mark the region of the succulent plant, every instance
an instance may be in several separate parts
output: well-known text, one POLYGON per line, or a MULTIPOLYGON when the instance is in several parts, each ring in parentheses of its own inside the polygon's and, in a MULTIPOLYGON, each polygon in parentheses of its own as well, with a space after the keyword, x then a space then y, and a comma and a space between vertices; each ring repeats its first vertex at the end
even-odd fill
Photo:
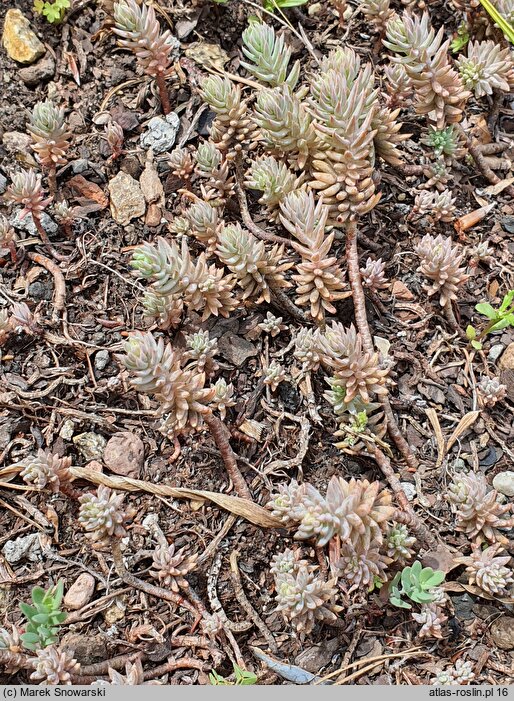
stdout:
POLYGON ((122 154, 124 141, 125 138, 123 129, 117 121, 113 120, 109 120, 109 122, 104 126, 105 138, 111 151, 111 157, 113 160, 117 158, 122 154))
POLYGON ((208 203, 200 200, 187 209, 185 213, 185 217, 189 223, 189 231, 194 237, 206 246, 208 252, 212 253, 215 249, 217 241, 217 234, 218 230, 221 225, 218 209, 212 206, 208 203))
POLYGON ((496 543, 483 549, 478 545, 474 545, 471 556, 457 558, 456 561, 467 566, 466 570, 469 580, 469 584, 478 586, 482 591, 492 596, 504 596, 508 595, 508 587, 514 583, 514 572, 507 566, 511 559, 510 555, 498 557, 497 555, 502 551, 502 547, 500 543, 496 543))
POLYGON ((72 685, 72 675, 80 673, 80 664, 73 658, 71 654, 54 645, 50 646, 36 651, 37 658, 34 671, 30 676, 30 680, 34 682, 39 682, 40 685, 72 685))
POLYGON ((440 639, 443 637, 442 626, 447 620, 447 616, 444 615, 439 607, 433 603, 431 604, 424 604, 421 608, 420 613, 412 612, 412 618, 418 623, 423 624, 418 632, 418 636, 420 639, 427 638, 433 638, 440 639))
POLYGON ((505 537, 501 535, 497 529, 504 527, 503 523, 507 521, 501 517, 511 509, 511 504, 502 505, 497 500, 498 493, 493 489, 489 489, 485 476, 481 472, 455 475, 453 482, 449 485, 447 495, 456 512, 457 524, 457 530, 462 531, 472 539, 485 539, 493 543, 505 541, 505 537))
POLYGON ((17 332, 22 331, 30 335, 37 335, 41 333, 41 330, 38 326, 35 318, 28 305, 24 302, 14 302, 11 308, 11 313, 10 326, 17 332))
POLYGON ((410 80, 415 93, 414 106, 418 114, 426 115, 433 120, 438 129, 442 129, 448 124, 460 121, 465 103, 470 94, 465 88, 459 75, 451 66, 448 56, 450 40, 443 42, 444 26, 436 34, 430 23, 429 16, 426 12, 420 17, 405 12, 402 18, 396 16, 388 21, 384 45, 398 55, 391 60, 403 65, 410 80))
POLYGON ((215 394, 211 401, 211 405, 213 409, 217 410, 222 420, 224 420, 226 416, 226 410, 236 404, 233 398, 234 388, 231 383, 227 384, 223 378, 219 378, 214 385, 215 394))
POLYGON ((177 177, 183 180, 188 180, 193 171, 194 167, 193 161, 190 152, 185 148, 176 148, 169 154, 169 162, 173 174, 177 177))
POLYGON ((387 23, 392 17, 395 14, 393 9, 390 6, 390 0, 364 0, 361 4, 361 8, 365 17, 374 27, 375 31, 382 34, 385 30, 387 23))
POLYGON ((12 332, 12 328, 8 312, 6 309, 0 309, 0 346, 4 344, 7 340, 11 332, 12 332))
POLYGON ((505 397, 507 393, 507 386, 501 383, 499 378, 484 376, 478 384, 478 395, 480 404, 485 407, 491 407, 495 406, 497 402, 502 401, 505 397))
POLYGON ((283 319, 282 317, 275 317, 272 313, 268 311, 265 318, 258 326, 263 332, 268 334, 272 337, 275 337, 282 331, 287 327, 282 323, 283 319))
POLYGON ((453 685, 457 684, 461 685, 466 684, 474 679, 475 675, 472 670, 473 668, 473 664, 470 660, 465 662, 462 658, 459 658, 453 667, 450 667, 443 671, 438 672, 431 680, 431 685, 453 685))
POLYGON ((208 331, 200 331, 186 336, 185 337, 187 351, 183 355, 183 360, 192 360, 194 365, 201 373, 208 365, 213 370, 213 358, 218 352, 217 338, 210 338, 208 331))
POLYGON ((280 383, 286 379, 286 373, 284 369, 280 364, 273 360, 265 369, 263 373, 264 380, 264 384, 270 387, 271 391, 275 391, 280 383))
POLYGON ((333 621, 337 618, 336 613, 341 609, 333 603, 336 597, 335 580, 330 580, 326 582, 315 576, 311 569, 304 566, 299 566, 295 574, 282 574, 276 578, 276 597, 277 605, 276 610, 281 612, 285 619, 291 622, 300 635, 309 635, 317 621, 333 621))
POLYGON ((397 573, 391 583, 389 601, 395 606, 408 609, 412 608, 411 604, 402 598, 405 596, 412 601, 422 604, 428 604, 437 600, 438 593, 433 591, 444 580, 445 576, 444 572, 439 570, 434 570, 429 567, 423 568, 421 561, 415 561, 412 566, 405 566, 402 571, 397 573))
POLYGON ((250 233, 242 230, 239 223, 222 227, 218 235, 218 245, 216 253, 220 260, 237 276, 238 284, 243 290, 243 299, 250 297, 257 297, 257 304, 261 300, 270 301, 270 290, 274 288, 283 288, 291 285, 284 278, 284 272, 292 266, 292 262, 283 262, 284 256, 284 245, 276 245, 270 249, 266 249, 264 242, 257 239, 250 233))
POLYGON ((349 585, 348 593, 361 589, 365 591, 372 590, 377 579, 383 582, 387 580, 386 571, 388 566, 391 562, 390 558, 380 552, 380 544, 376 542, 372 542, 367 550, 358 552, 352 545, 343 543, 341 547, 341 555, 339 559, 335 564, 334 570, 337 577, 342 578, 345 584, 349 585))
POLYGON ((428 130, 428 134, 425 141, 433 150, 436 157, 445 156, 454 158, 464 153, 464 149, 461 145, 461 138, 454 125, 450 125, 444 129, 439 130, 429 126, 428 130))
POLYGON ((387 287, 388 283, 385 273, 385 262, 380 258, 374 261, 369 257, 366 261, 366 266, 360 269, 363 285, 373 292, 377 292, 380 289, 387 287))
POLYGON ((172 303, 172 312, 175 317, 180 307, 177 298, 187 307, 194 311, 203 311, 202 321, 212 316, 227 316, 238 305, 231 293, 236 281, 234 277, 225 275, 223 269, 208 265, 203 252, 196 261, 192 261, 186 239, 183 239, 180 251, 174 241, 170 243, 159 237, 156 247, 146 242, 134 252, 131 263, 137 274, 151 281, 153 296, 146 298, 146 305, 149 315, 165 317, 166 308, 159 305, 155 297, 167 297, 172 303))
POLYGON ((158 295, 150 290, 146 290, 142 299, 143 311, 145 317, 156 322, 159 329, 164 330, 178 326, 181 321, 184 307, 182 299, 177 295, 158 295))
POLYGON ((172 36, 169 30, 162 32, 153 7, 145 4, 140 5, 136 0, 117 0, 114 4, 114 32, 119 38, 119 44, 124 48, 131 50, 136 56, 145 73, 155 78, 166 75, 170 67, 172 51, 176 48, 177 42, 172 36))
POLYGON ((201 94, 204 100, 216 114, 216 118, 212 124, 210 135, 212 142, 221 152, 226 153, 232 158, 242 148, 242 144, 253 141, 256 135, 254 126, 247 113, 248 100, 242 100, 240 85, 232 85, 228 78, 222 78, 218 76, 210 76, 203 81, 201 88, 201 94))
POLYGON ((41 176, 37 174, 32 170, 18 172, 12 176, 12 184, 8 187, 4 196, 6 201, 23 206, 19 216, 21 220, 29 213, 38 218, 51 201, 51 197, 45 199, 41 182, 41 176))
POLYGON ((257 95, 253 120, 259 131, 259 137, 268 152, 281 157, 285 157, 293 168, 304 169, 307 162, 319 147, 318 140, 314 126, 312 117, 298 96, 285 86, 272 89, 262 89, 257 95))
POLYGON ((46 591, 40 587, 33 587, 31 594, 32 605, 21 602, 20 609, 27 621, 24 627, 24 631, 20 637, 24 647, 30 650, 37 650, 55 644, 58 639, 59 628, 66 618, 66 613, 60 610, 63 594, 63 580, 59 580, 58 584, 46 591))
POLYGON ((294 350, 293 355, 302 365, 302 371, 304 372, 318 369, 321 363, 323 354, 322 337, 318 329, 311 329, 307 327, 302 327, 296 334, 294 338, 294 350))
POLYGON ((409 217, 421 216, 428 215, 432 221, 439 221, 448 222, 454 220, 455 201, 450 190, 445 189, 443 192, 433 192, 426 190, 421 191, 415 198, 414 206, 409 217))
MULTIPOLYGON (((514 5, 512 0, 496 0, 494 4, 498 12, 502 15, 505 20, 511 24, 514 24, 514 5)), ((472 2, 478 2, 478 0, 472 0, 472 2)))
POLYGON ((53 493, 58 493, 61 484, 70 482, 71 476, 69 471, 72 461, 69 457, 60 457, 56 454, 54 455, 49 451, 39 449, 36 455, 27 457, 21 464, 23 469, 21 470, 20 475, 25 482, 33 485, 38 489, 43 489, 48 486, 53 493))
POLYGON ((199 144, 195 153, 196 166, 196 170, 199 175, 203 177, 211 177, 213 174, 219 167, 222 161, 222 153, 210 141, 206 141, 199 144))
POLYGON ((414 554, 412 547, 416 542, 416 538, 409 535, 407 527, 403 524, 396 523, 388 529, 385 539, 386 553, 393 560, 399 562, 410 560, 414 554))
POLYGON ((80 220, 81 216, 75 207, 71 207, 66 200, 62 200, 62 201, 55 203, 53 207, 53 213, 57 221, 66 228, 69 228, 74 223, 80 220))
POLYGON ((110 538, 120 539, 127 534, 124 526, 125 516, 122 506, 124 495, 117 494, 108 487, 99 484, 97 494, 87 493, 79 498, 80 506, 78 521, 87 533, 93 543, 97 543, 101 547, 107 545, 110 538))
POLYGON ((56 107, 50 99, 43 102, 37 102, 33 109, 27 129, 33 140, 32 148, 36 153, 39 161, 44 168, 53 169, 66 163, 66 153, 70 145, 71 134, 67 130, 65 122, 64 109, 56 107))
MULTIPOLYGON (((9 631, 5 628, 0 628, 0 651, 7 651, 16 654, 22 653, 23 647, 20 632, 14 624, 11 624, 11 630, 9 631)), ((20 667, 14 664, 6 663, 3 667, 5 674, 13 674, 19 671, 20 667)))
POLYGON ((488 40, 489 41, 477 42, 469 41, 467 47, 467 57, 461 54, 456 60, 465 87, 474 92, 476 98, 492 94, 494 89, 509 93, 514 84, 514 65, 509 48, 502 48, 496 41, 488 40))
POLYGON ((371 402, 370 393, 378 395, 386 394, 385 381, 388 371, 380 368, 378 354, 370 354, 363 351, 361 336, 352 324, 348 329, 338 322, 332 322, 331 326, 326 329, 325 333, 321 338, 321 348, 323 363, 334 369, 335 375, 334 385, 339 385, 345 388, 346 393, 344 400, 348 405, 355 397, 359 396, 365 404, 371 402))
POLYGON ((296 573, 300 567, 308 567, 308 563, 306 560, 302 560, 302 550, 299 548, 295 550, 287 548, 283 552, 275 554, 271 560, 270 572, 277 578, 283 575, 296 573))
POLYGON ((358 554, 368 552, 372 542, 382 543, 385 523, 394 513, 391 496, 387 490, 380 490, 379 483, 352 479, 348 481, 334 476, 328 484, 326 498, 322 497, 318 490, 308 483, 298 486, 294 481, 289 485, 281 485, 277 494, 273 495, 267 507, 272 509, 273 513, 285 523, 298 523, 298 528, 294 538, 302 540, 314 538, 321 548, 337 533, 343 542, 353 546, 358 554))
POLYGON ((320 199, 316 205, 312 192, 298 190, 288 194, 281 206, 280 219, 284 225, 299 241, 292 244, 302 258, 302 262, 296 265, 297 274, 293 275, 296 286, 296 303, 300 306, 308 305, 311 317, 320 321, 324 318, 325 311, 332 313, 336 312, 333 302, 349 296, 344 279, 344 274, 338 263, 337 258, 329 255, 334 238, 334 233, 325 236, 325 228, 330 209, 320 199))
POLYGON ((263 193, 258 202, 267 206, 274 218, 278 217, 277 209, 286 196, 298 187, 300 181, 289 169, 284 163, 278 161, 272 156, 264 157, 252 162, 251 167, 247 175, 245 184, 248 189, 257 190, 263 193))
POLYGON ((101 680, 92 684, 92 686, 96 685, 100 686, 109 685, 132 685, 137 686, 151 684, 160 684, 160 682, 152 681, 148 682, 144 682, 144 674, 141 660, 139 657, 133 664, 128 660, 125 664, 125 676, 111 667, 108 668, 109 681, 101 680))
POLYGON ((429 295, 439 294, 439 302, 442 307, 457 298, 457 289, 467 278, 464 269, 460 267, 463 257, 453 245, 451 238, 440 235, 436 237, 427 234, 415 248, 415 252, 421 259, 421 263, 418 269, 425 277, 432 281, 432 285, 426 289, 429 295))
POLYGON ((200 372, 195 368, 180 368, 180 360, 169 344, 165 345, 161 338, 157 342, 152 334, 138 332, 131 335, 124 345, 124 355, 119 355, 118 359, 130 371, 132 384, 140 391, 155 395, 160 405, 160 412, 167 415, 165 426, 167 432, 178 432, 199 427, 202 422, 202 415, 209 411, 209 403, 214 396, 214 388, 205 388, 205 374, 200 372))
POLYGON ((291 49, 285 45, 284 36, 277 36, 273 27, 260 22, 251 22, 249 26, 242 34, 242 49, 244 54, 251 63, 241 62, 242 66, 258 79, 274 87, 285 84, 293 90, 299 78, 300 68, 300 62, 296 61, 288 75, 288 69, 291 57, 291 49))
POLYGON ((154 578, 158 580, 160 585, 170 589, 176 593, 189 586, 184 576, 196 568, 196 564, 197 554, 185 555, 185 548, 176 550, 174 544, 166 545, 159 546, 155 549, 153 557, 153 565, 154 569, 150 573, 154 578))
POLYGON ((418 187, 421 189, 429 190, 435 188, 441 192, 446 189, 452 177, 451 173, 447 166, 445 157, 441 156, 434 161, 423 167, 423 174, 429 179, 418 187))
POLYGON ((403 107, 409 106, 412 100, 413 92, 412 84, 404 66, 400 64, 394 63, 384 66, 385 87, 388 95, 388 105, 392 107, 399 105, 403 107))
POLYGON ((14 238, 14 230, 9 221, 3 214, 0 214, 0 255, 5 255, 5 253, 9 251, 11 243, 14 238))

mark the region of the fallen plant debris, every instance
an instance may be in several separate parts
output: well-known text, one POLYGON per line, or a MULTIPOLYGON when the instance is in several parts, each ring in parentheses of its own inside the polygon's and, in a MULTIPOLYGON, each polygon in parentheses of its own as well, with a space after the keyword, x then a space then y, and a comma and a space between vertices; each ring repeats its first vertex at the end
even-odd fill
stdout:
POLYGON ((0 567, 1 573, 0 674, 4 683, 44 685, 204 685, 333 684, 510 684, 514 645, 510 607, 514 599, 514 431, 513 196, 511 91, 514 87, 511 3, 378 0, 318 3, 197 0, 189 6, 176 0, 23 1, 0 8, 3 112, 0 121, 0 567))

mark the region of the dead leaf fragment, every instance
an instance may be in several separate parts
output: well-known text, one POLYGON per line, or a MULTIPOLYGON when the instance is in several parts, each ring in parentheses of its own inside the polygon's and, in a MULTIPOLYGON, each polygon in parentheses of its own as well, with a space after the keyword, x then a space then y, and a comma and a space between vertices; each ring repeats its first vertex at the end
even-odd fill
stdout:
POLYGON ((108 197, 98 185, 85 179, 82 175, 74 175, 67 183, 80 195, 86 199, 97 203, 103 209, 107 207, 108 203, 108 197))
POLYGON ((493 185, 486 187, 483 191, 485 194, 494 196, 499 194, 508 187, 514 183, 514 177, 510 178, 504 179, 493 185))
POLYGON ((212 44, 199 41, 191 44, 188 47, 185 51, 186 56, 202 66, 209 66, 221 72, 224 70, 224 66, 229 60, 228 54, 217 44, 212 44))

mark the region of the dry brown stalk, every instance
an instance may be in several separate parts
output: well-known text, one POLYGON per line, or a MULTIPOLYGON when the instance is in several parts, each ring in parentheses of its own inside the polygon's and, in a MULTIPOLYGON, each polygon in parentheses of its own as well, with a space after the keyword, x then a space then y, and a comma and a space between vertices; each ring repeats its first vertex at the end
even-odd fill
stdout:
MULTIPOLYGON (((360 271, 357 241, 357 226, 355 221, 348 221, 346 228, 346 251, 348 270, 348 275, 352 291, 354 307, 355 320, 359 331, 362 337, 364 351, 373 354, 375 351, 366 313, 365 298, 360 271)), ((387 396, 382 396, 380 400, 386 417, 389 434, 404 458, 408 466, 414 469, 418 468, 418 462, 398 427, 387 396)))
MULTIPOLYGON (((455 127, 466 143, 467 150, 472 157, 482 175, 493 185, 497 184, 502 181, 493 171, 489 166, 483 151, 475 146, 472 142, 472 140, 460 124, 456 124, 455 127)), ((503 190, 511 197, 514 198, 514 186, 510 185, 503 190)))
POLYGON ((53 277, 55 290, 54 295, 54 307, 52 315, 52 319, 55 321, 59 321, 59 314, 64 310, 66 301, 66 290, 64 276, 59 267, 52 261, 48 258, 38 253, 28 253, 27 255, 29 259, 43 267, 51 273, 53 277))

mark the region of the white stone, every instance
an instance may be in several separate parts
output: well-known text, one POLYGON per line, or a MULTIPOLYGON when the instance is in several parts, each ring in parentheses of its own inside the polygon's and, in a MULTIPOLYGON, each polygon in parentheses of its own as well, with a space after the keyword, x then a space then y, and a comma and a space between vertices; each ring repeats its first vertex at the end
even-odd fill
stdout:
POLYGON ((154 117, 150 119, 147 125, 147 130, 141 137, 141 145, 146 149, 151 148, 156 155, 171 150, 175 143, 176 138, 180 125, 180 119, 176 113, 170 112, 165 119, 158 117, 154 117))
POLYGON ((514 471, 505 471, 497 474, 494 478, 492 484, 495 489, 502 494, 510 497, 514 496, 514 471))

